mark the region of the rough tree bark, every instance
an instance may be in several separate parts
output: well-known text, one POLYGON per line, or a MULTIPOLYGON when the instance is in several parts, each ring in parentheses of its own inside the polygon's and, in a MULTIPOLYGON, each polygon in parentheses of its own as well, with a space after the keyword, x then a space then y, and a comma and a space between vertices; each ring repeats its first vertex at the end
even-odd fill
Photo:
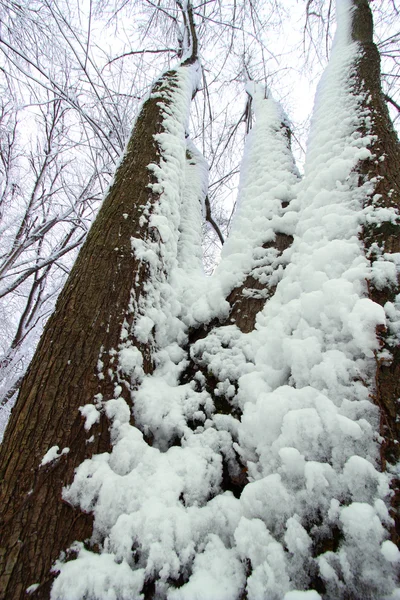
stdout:
MULTIPOLYGON (((380 223, 371 222, 364 225, 361 236, 368 256, 372 264, 382 259, 395 262, 395 254, 400 252, 400 221, 399 217, 400 199, 400 145, 396 132, 393 127, 381 87, 379 51, 373 41, 373 20, 371 10, 367 0, 354 0, 354 8, 352 28, 352 38, 361 45, 362 53, 358 63, 355 81, 355 93, 359 93, 364 98, 363 107, 371 117, 370 126, 364 127, 362 133, 371 135, 371 158, 360 165, 361 183, 368 181, 373 182, 373 191, 364 205, 374 210, 389 209, 392 218, 380 223)), ((400 394, 400 348, 389 325, 386 330, 377 332, 381 342, 381 350, 376 356, 376 368, 375 389, 372 393, 372 397, 379 407, 381 415, 381 434, 383 438, 381 450, 382 470, 391 470, 400 458, 400 423, 397 417, 400 394)), ((398 276, 397 286, 392 283, 383 283, 369 282, 369 294, 372 300, 384 306, 388 303, 393 303, 400 292, 400 280, 398 276)), ((392 540, 398 545, 400 541, 400 522, 399 518, 400 492, 398 477, 392 480, 393 493, 392 502, 392 513, 395 523, 392 532, 392 540)))
MULTIPOLYGON (((146 294, 144 284, 148 276, 146 264, 136 258, 131 246, 131 236, 147 240, 153 234, 141 218, 145 207, 150 215, 160 196, 148 187, 156 180, 147 167, 150 163, 158 164, 160 157, 159 145, 153 136, 163 131, 159 91, 163 89, 163 104, 169 105, 164 92, 175 88, 176 72, 172 70, 164 74, 153 87, 152 94, 142 107, 123 159, 101 209, 75 264, 55 310, 45 329, 33 361, 24 380, 0 450, 1 478, 0 508, 1 512, 0 585, 0 599, 26 598, 25 590, 32 584, 40 584, 31 597, 42 599, 49 598, 52 577, 49 570, 59 553, 74 541, 89 538, 92 530, 92 516, 76 512, 60 498, 62 487, 72 481, 74 469, 86 458, 109 449, 108 421, 103 415, 89 435, 95 437, 90 443, 78 408, 92 402, 99 392, 105 398, 112 398, 115 384, 121 377, 108 350, 118 347, 123 323, 132 323, 133 307, 146 294), (43 457, 50 448, 56 445, 70 450, 48 465, 39 466, 43 457), (100 380, 99 366, 102 362, 105 379, 100 380)), ((149 345, 134 341, 144 357, 143 371, 148 374, 152 369, 149 345)), ((123 385, 123 394, 129 403, 129 393, 123 385)))

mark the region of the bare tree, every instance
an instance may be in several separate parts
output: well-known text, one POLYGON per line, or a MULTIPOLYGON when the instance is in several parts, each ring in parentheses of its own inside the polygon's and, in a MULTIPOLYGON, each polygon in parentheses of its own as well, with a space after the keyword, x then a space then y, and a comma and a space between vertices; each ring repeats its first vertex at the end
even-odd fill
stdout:
POLYGON ((1 151, 4 182, 2 193, 0 281, 0 295, 4 321, 14 323, 12 336, 5 334, 1 364, 2 394, 1 404, 6 403, 16 390, 27 363, 30 348, 35 344, 33 339, 27 344, 27 338, 32 334, 37 335, 41 322, 48 317, 65 274, 70 268, 63 263, 63 258, 80 245, 86 234, 99 193, 97 169, 78 192, 76 184, 70 185, 72 171, 77 176, 79 171, 76 167, 77 157, 71 154, 78 142, 71 138, 68 122, 68 110, 59 99, 48 97, 44 103, 38 105, 35 123, 39 136, 28 154, 21 138, 20 130, 23 126, 18 113, 2 111, 4 132, 1 151))

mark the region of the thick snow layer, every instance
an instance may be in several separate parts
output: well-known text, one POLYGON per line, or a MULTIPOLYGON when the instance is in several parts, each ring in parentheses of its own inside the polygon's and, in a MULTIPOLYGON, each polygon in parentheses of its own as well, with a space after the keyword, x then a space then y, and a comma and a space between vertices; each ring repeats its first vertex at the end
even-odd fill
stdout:
POLYGON ((93 404, 87 404, 79 409, 82 415, 85 419, 85 423, 84 427, 88 432, 95 423, 99 422, 101 414, 93 404))
MULTIPOLYGON (((77 554, 78 560, 61 564, 65 577, 56 579, 51 592, 51 597, 61 600, 81 600, 85 598, 100 598, 110 600, 130 600, 143 598, 140 592, 144 581, 144 574, 142 569, 132 570, 128 564, 124 561, 117 562, 114 556, 106 553, 100 555, 86 551, 82 544, 77 543, 72 548, 77 554), (82 561, 87 566, 84 576, 81 570, 82 561), (72 580, 74 584, 70 585, 72 580)), ((56 562, 55 569, 59 568, 56 562)))
POLYGON ((383 285, 394 280, 398 257, 383 257, 371 267, 359 239, 360 226, 368 219, 387 219, 392 216, 363 208, 364 200, 374 192, 372 181, 359 187, 356 165, 370 156, 371 135, 361 136, 359 127, 368 123, 368 112, 361 110, 361 99, 352 93, 352 75, 359 48, 349 40, 349 0, 340 0, 338 8, 340 24, 330 65, 319 86, 304 176, 300 182, 288 147, 282 112, 260 87, 251 89, 257 121, 248 141, 241 176, 238 212, 219 267, 211 280, 202 276, 198 244, 200 229, 192 226, 197 220, 205 191, 206 169, 197 151, 184 140, 193 82, 189 67, 181 67, 165 116, 165 131, 157 137, 161 150, 160 164, 149 166, 157 179, 154 189, 162 194, 157 210, 144 216, 153 232, 152 238, 131 240, 136 255, 148 263, 152 278, 143 301, 138 303, 133 332, 123 325, 120 348, 115 351, 121 373, 130 378, 135 422, 117 384, 114 398, 103 403, 97 398, 95 412, 82 406, 87 429, 102 409, 111 421, 112 452, 94 456, 79 466, 73 482, 63 493, 64 500, 94 515, 93 541, 101 549, 98 555, 75 543, 75 560, 59 560, 54 569, 59 572, 50 597, 55 600, 142 598, 143 585, 154 586, 153 597, 171 600, 239 600, 245 592, 249 600, 340 600, 350 596, 377 600, 395 593, 395 568, 400 555, 387 536, 391 521, 388 511, 389 477, 379 471, 378 412, 370 397, 378 345, 375 327, 387 324, 392 336, 399 335, 398 299, 382 308, 367 298, 367 278, 383 285), (188 327, 228 316, 226 297, 249 273, 276 290, 257 317, 255 330, 245 335, 234 325, 219 326, 199 336, 188 351, 188 327), (152 342, 154 373, 144 375, 142 354, 131 343, 132 332, 141 343, 152 342), (279 232, 293 237, 293 244, 279 257, 269 245, 279 232), (248 480, 238 498, 226 488, 227 473, 232 481, 248 480), (316 592, 315 580, 327 593, 316 592))
POLYGON ((249 83, 247 92, 251 95, 256 122, 247 139, 241 169, 237 209, 230 234, 222 250, 221 259, 215 278, 221 286, 224 297, 235 287, 241 284, 249 272, 263 283, 271 286, 276 285, 282 274, 285 258, 278 256, 275 248, 263 248, 263 245, 274 241, 277 233, 292 235, 297 221, 297 214, 289 204, 295 196, 299 176, 289 147, 287 119, 279 105, 272 99, 268 97, 269 92, 261 86, 249 83))
POLYGON ((171 284, 168 278, 173 271, 178 272, 178 264, 200 264, 199 250, 201 237, 201 232, 197 223, 201 214, 201 207, 207 187, 207 169, 203 159, 193 145, 186 140, 191 99, 198 83, 199 69, 198 64, 176 68, 173 85, 163 85, 151 96, 159 99, 159 105, 162 111, 162 131, 154 136, 160 155, 158 162, 147 166, 157 181, 148 186, 155 193, 160 194, 159 200, 153 205, 151 199, 143 211, 142 226, 147 225, 148 235, 143 239, 139 237, 132 237, 131 244, 136 257, 147 264, 152 285, 146 285, 145 294, 136 299, 136 289, 132 290, 132 308, 137 315, 134 326, 133 333, 140 342, 145 343, 152 341, 158 346, 166 346, 171 338, 182 342, 183 333, 179 335, 182 325, 177 316, 181 309, 181 302, 177 299, 178 294, 171 289, 171 284))

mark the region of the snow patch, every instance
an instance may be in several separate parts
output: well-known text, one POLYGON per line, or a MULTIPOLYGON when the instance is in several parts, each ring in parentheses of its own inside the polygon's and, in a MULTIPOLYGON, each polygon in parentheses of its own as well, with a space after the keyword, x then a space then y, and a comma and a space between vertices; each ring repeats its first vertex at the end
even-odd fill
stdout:
POLYGON ((59 447, 60 446, 56 445, 49 449, 43 457, 39 467, 41 467, 52 462, 60 457, 69 453, 70 449, 66 447, 63 450, 59 451, 59 447))

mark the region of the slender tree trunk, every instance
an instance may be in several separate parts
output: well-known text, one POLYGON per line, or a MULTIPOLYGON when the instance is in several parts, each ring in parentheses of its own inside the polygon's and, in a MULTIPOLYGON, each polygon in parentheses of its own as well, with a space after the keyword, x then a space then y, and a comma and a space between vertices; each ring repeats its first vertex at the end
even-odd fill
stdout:
MULTIPOLYGON (((121 330, 129 331, 138 305, 146 296, 145 283, 149 275, 149 265, 135 256, 131 243, 132 236, 144 240, 154 237, 161 243, 156 231, 146 223, 161 195, 150 186, 157 181, 148 164, 159 164, 161 153, 159 143, 154 136, 163 132, 163 117, 177 86, 177 71, 169 71, 160 78, 138 116, 129 144, 103 205, 74 266, 54 312, 46 327, 31 365, 24 380, 0 450, 1 485, 0 504, 1 517, 0 580, 0 599, 15 600, 26 597, 26 589, 33 584, 39 584, 32 597, 44 599, 49 597, 52 578, 50 571, 52 564, 73 541, 87 539, 92 533, 92 516, 75 510, 61 500, 62 488, 72 481, 74 470, 86 457, 109 450, 110 444, 107 418, 103 414, 89 432, 84 429, 85 422, 78 408, 102 399, 114 398, 117 383, 120 394, 130 403, 130 393, 114 358, 121 340, 121 330), (42 458, 54 445, 59 447, 60 457, 42 466, 42 458)), ((144 373, 153 371, 150 343, 132 343, 142 352, 144 373)))

